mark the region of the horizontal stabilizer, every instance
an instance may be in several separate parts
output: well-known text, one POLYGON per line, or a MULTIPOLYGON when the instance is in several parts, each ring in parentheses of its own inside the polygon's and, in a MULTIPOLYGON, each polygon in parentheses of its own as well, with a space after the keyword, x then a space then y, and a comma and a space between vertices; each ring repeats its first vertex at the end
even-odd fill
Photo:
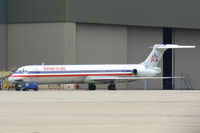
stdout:
POLYGON ((175 49, 180 48, 194 48, 197 46, 187 45, 183 45, 171 44, 168 44, 164 45, 157 45, 156 48, 159 49, 171 49, 169 48, 174 49, 177 48, 175 49))

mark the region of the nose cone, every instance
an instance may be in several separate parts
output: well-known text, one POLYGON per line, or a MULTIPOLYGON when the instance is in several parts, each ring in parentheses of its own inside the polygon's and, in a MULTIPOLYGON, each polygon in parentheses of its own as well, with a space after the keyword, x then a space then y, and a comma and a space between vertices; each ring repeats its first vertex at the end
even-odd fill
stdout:
POLYGON ((13 83, 23 83, 24 81, 23 82, 24 78, 22 77, 15 77, 11 75, 8 79, 8 82, 13 83))
POLYGON ((15 82, 15 79, 13 77, 9 77, 8 80, 8 82, 13 83, 15 82))

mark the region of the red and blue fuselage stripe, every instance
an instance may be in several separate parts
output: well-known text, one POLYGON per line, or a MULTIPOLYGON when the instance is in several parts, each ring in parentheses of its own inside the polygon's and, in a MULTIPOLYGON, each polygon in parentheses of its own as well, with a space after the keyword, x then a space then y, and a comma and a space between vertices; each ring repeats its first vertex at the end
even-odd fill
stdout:
POLYGON ((16 72, 10 77, 61 77, 78 76, 128 76, 132 75, 132 70, 73 70, 69 71, 36 71, 20 72, 16 72))

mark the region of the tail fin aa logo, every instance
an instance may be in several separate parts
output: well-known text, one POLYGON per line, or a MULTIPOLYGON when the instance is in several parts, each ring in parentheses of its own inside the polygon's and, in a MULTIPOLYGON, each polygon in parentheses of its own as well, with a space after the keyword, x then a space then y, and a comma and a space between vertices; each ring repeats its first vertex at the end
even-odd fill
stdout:
POLYGON ((154 53, 151 58, 151 62, 158 62, 159 58, 157 54, 155 53, 154 53))

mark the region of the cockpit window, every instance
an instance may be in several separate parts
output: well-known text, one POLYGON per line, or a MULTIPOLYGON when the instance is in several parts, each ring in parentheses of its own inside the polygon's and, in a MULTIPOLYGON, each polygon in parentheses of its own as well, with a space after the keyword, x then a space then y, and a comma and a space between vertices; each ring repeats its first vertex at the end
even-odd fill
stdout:
POLYGON ((27 69, 23 67, 18 69, 17 68, 16 72, 21 73, 28 73, 28 69, 27 69))
POLYGON ((21 71, 23 70, 20 69, 16 70, 16 72, 23 72, 21 71))
POLYGON ((19 68, 21 69, 19 69, 15 71, 21 73, 24 72, 24 68, 19 68))

